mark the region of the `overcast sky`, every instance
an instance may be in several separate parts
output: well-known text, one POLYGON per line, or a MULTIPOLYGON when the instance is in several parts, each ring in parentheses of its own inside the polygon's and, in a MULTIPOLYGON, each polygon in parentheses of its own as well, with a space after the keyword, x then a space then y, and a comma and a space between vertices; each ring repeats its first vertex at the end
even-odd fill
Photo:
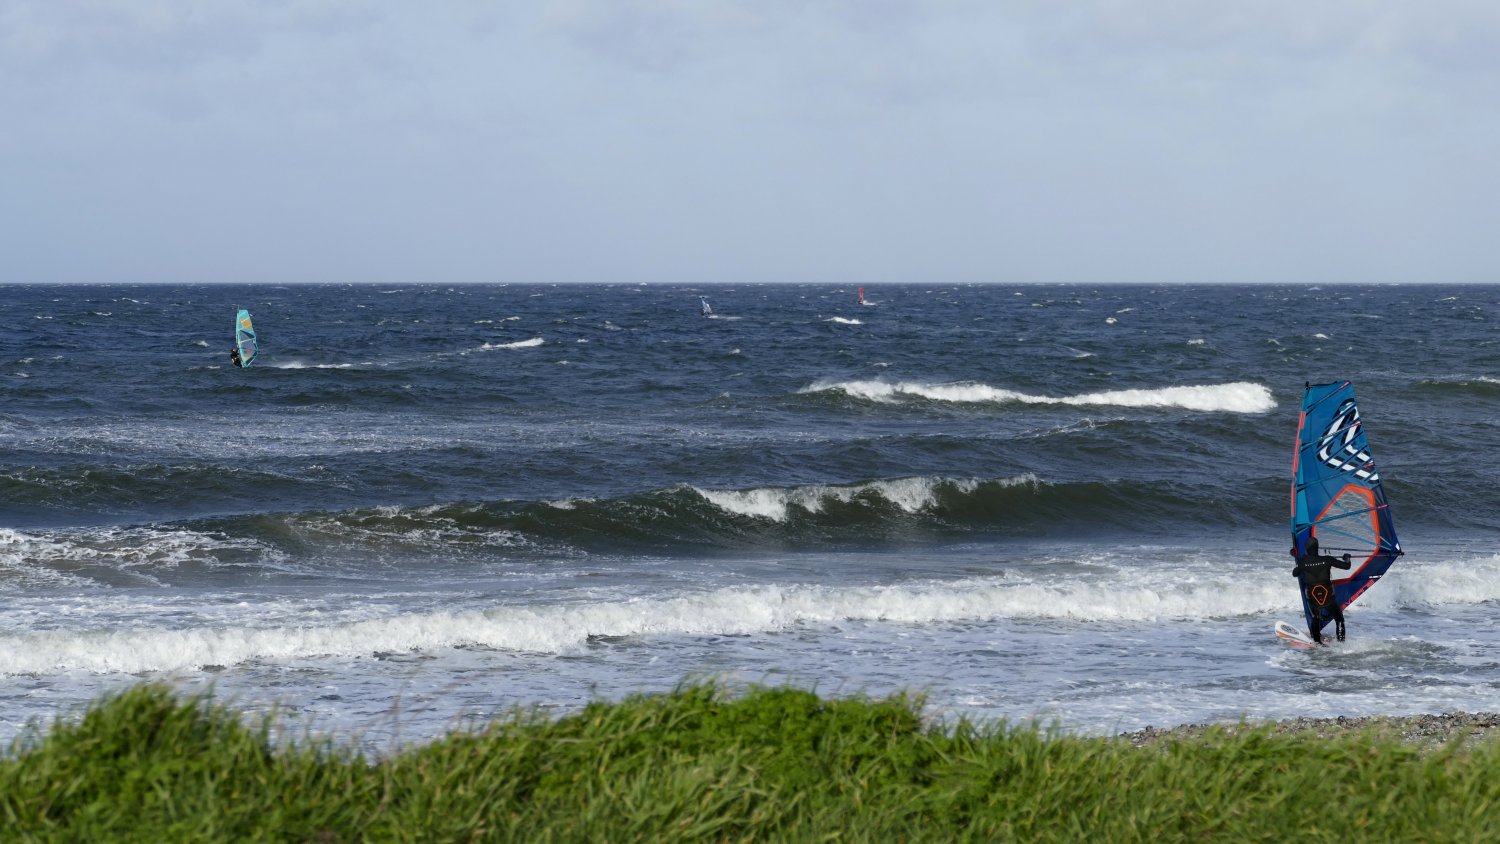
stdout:
POLYGON ((559 0, 383 2, 344 0, 0 0, 0 283, 75 282, 1005 282, 1500 282, 1500 3, 1429 0, 559 0))

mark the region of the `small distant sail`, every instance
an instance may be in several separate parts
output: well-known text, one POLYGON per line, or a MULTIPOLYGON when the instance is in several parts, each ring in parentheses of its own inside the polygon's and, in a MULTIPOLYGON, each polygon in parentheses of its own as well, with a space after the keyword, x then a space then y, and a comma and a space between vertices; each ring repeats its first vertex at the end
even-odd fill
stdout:
POLYGON ((245 309, 240 309, 236 315, 235 336, 235 341, 240 366, 246 368, 251 366, 258 354, 258 344, 250 313, 245 309))
POLYGON ((700 296, 701 315, 706 317, 713 315, 713 310, 706 297, 700 296))
POLYGON ((858 303, 861 305, 867 304, 864 293, 864 288, 860 287, 858 290, 858 303))
MULTIPOLYGON (((1332 581, 1334 599, 1342 610, 1382 577, 1403 552, 1395 532, 1388 501, 1369 446, 1351 382, 1308 385, 1303 399, 1293 463, 1291 531, 1297 556, 1305 554, 1309 538, 1318 537, 1321 555, 1351 554, 1353 564, 1345 577, 1332 581)), ((1310 605, 1304 590, 1303 606, 1310 633, 1320 630, 1329 622, 1310 605)))

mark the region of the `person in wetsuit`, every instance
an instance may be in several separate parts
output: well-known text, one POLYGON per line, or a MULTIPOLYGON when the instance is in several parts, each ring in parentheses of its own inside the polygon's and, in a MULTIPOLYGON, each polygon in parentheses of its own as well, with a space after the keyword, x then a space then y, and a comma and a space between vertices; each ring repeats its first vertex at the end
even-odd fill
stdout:
POLYGON ((231 350, 230 357, 230 361, 234 366, 243 368, 243 364, 240 355, 238 347, 237 346, 231 350))
MULTIPOLYGON (((1296 546, 1292 546, 1291 553, 1297 559, 1291 575, 1299 577, 1308 601, 1314 608, 1314 618, 1331 618, 1335 624, 1336 639, 1343 642, 1345 638, 1345 625, 1342 611, 1335 598, 1331 581, 1331 568, 1347 569, 1351 568, 1351 554, 1345 553, 1342 558, 1320 555, 1317 537, 1310 536, 1307 541, 1305 554, 1297 558, 1296 546)), ((1321 644, 1323 639, 1315 623, 1310 631, 1314 641, 1321 644)))

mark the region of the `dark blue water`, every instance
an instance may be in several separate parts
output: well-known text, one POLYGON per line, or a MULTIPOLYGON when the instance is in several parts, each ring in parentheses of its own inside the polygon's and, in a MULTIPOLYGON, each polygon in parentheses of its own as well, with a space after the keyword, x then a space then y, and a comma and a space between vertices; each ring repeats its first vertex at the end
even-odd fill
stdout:
POLYGON ((1259 715, 1500 708, 1500 638, 1485 630, 1500 592, 1496 406, 1500 406, 1500 290, 1487 287, 893 286, 854 290, 812 286, 200 286, 0 287, 0 519, 0 722, 8 731, 143 677, 216 685, 255 702, 279 700, 317 725, 380 736, 433 734, 457 716, 530 703, 566 709, 594 696, 663 688, 695 674, 805 683, 830 691, 926 690, 938 709, 985 716, 1044 717, 1084 730, 1259 715), (1349 611, 1352 641, 1338 652, 1288 653, 1268 633, 1274 620, 1299 617, 1286 554, 1290 451, 1304 381, 1353 380, 1408 557, 1349 611), (263 354, 247 371, 227 364, 236 307, 252 311, 263 354), (382 715, 402 699, 400 725, 382 715))

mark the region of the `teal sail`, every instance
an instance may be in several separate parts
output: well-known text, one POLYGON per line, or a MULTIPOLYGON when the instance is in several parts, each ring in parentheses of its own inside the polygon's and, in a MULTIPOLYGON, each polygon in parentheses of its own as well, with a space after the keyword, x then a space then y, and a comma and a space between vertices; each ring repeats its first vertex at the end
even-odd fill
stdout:
MULTIPOLYGON (((1352 566, 1341 579, 1332 580, 1333 596, 1342 610, 1380 579, 1403 552, 1395 532, 1389 504, 1371 452, 1350 381, 1306 386, 1292 466, 1291 525, 1294 553, 1299 557, 1306 552, 1309 538, 1317 537, 1321 555, 1351 554, 1352 566)), ((1303 606, 1310 634, 1321 630, 1328 622, 1309 601, 1304 590, 1303 606)))
POLYGON ((258 353, 258 345, 256 336, 249 311, 241 308, 236 315, 235 342, 240 366, 246 368, 252 365, 258 353))

